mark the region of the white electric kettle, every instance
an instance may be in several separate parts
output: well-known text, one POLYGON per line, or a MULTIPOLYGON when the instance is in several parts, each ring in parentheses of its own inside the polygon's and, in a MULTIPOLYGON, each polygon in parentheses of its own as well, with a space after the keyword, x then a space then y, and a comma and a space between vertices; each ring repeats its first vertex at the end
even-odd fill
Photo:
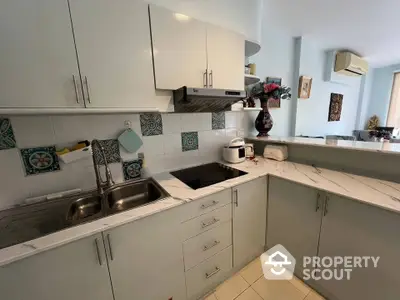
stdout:
POLYGON ((223 151, 223 158, 226 162, 233 163, 239 163, 245 161, 246 157, 245 148, 245 143, 243 138, 236 138, 231 140, 228 144, 224 146, 223 151))

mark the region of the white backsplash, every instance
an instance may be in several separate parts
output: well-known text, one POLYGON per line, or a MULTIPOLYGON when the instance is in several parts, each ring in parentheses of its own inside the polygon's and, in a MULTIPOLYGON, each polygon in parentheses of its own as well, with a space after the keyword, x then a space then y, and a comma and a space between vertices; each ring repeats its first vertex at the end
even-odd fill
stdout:
MULTIPOLYGON (((26 198, 39 196, 70 189, 80 188, 84 190, 95 188, 95 178, 91 159, 84 159, 68 165, 60 163, 62 170, 50 173, 26 176, 21 159, 19 148, 46 146, 55 145, 59 148, 65 146, 71 146, 80 140, 105 139, 116 139, 124 129, 124 121, 131 121, 132 129, 143 139, 143 146, 134 154, 125 152, 120 146, 121 157, 123 161, 135 159, 138 152, 145 152, 145 171, 148 175, 178 168, 183 166, 203 163, 221 159, 221 147, 231 139, 237 136, 244 136, 248 131, 248 124, 253 124, 252 120, 247 120, 247 114, 243 112, 225 112, 225 129, 211 130, 211 113, 179 114, 162 114, 163 126, 163 134, 143 137, 141 131, 139 114, 109 115, 53 116, 26 116, 10 117, 17 144, 17 149, 0 150, 0 209, 6 208, 22 203, 26 198), (199 150, 182 152, 181 143, 181 132, 198 131, 199 150)), ((123 181, 122 165, 118 163, 110 165, 115 181, 119 182, 123 181)))

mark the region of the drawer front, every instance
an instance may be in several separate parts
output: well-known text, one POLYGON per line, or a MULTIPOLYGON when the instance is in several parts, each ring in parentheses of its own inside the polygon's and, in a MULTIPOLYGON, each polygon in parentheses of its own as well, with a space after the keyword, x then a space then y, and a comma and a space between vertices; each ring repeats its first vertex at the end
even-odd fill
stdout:
POLYGON ((194 200, 192 202, 185 205, 183 207, 184 212, 182 213, 183 219, 180 221, 186 221, 221 207, 231 203, 231 189, 228 188, 220 192, 215 193, 200 199, 194 200))
POLYGON ((203 262, 185 273, 186 277, 187 293, 189 299, 197 299, 201 296, 208 292, 217 285, 227 278, 230 274, 232 267, 232 245, 222 251, 216 255, 203 262))
POLYGON ((190 239, 183 243, 183 247, 185 266, 185 270, 188 270, 208 258, 216 254, 227 247, 232 245, 232 225, 231 221, 227 221, 216 227, 201 234, 190 239))
POLYGON ((182 233, 182 240, 184 241, 195 236, 221 225, 224 222, 231 220, 232 216, 232 206, 233 205, 229 204, 193 219, 183 223, 181 223, 182 233))

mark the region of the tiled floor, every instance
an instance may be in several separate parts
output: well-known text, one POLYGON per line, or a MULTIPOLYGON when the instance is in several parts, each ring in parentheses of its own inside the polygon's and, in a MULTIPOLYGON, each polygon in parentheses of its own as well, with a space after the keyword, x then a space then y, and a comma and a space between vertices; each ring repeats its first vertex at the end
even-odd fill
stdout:
POLYGON ((294 278, 289 281, 277 281, 267 280, 264 278, 259 257, 237 273, 220 285, 216 289, 212 294, 205 298, 205 300, 279 300, 324 300, 324 298, 318 294, 298 279, 294 278))

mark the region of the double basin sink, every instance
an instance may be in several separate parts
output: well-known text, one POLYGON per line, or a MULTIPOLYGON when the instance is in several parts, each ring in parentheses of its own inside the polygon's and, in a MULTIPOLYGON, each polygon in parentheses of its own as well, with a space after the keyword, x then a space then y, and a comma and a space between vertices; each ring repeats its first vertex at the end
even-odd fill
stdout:
POLYGON ((151 203, 162 199, 169 196, 166 191, 162 189, 154 179, 150 178, 115 185, 105 190, 103 195, 100 195, 95 191, 77 194, 59 199, 28 205, 18 207, 0 212, 0 248, 4 248, 16 244, 25 242, 57 231, 115 214, 151 203))

